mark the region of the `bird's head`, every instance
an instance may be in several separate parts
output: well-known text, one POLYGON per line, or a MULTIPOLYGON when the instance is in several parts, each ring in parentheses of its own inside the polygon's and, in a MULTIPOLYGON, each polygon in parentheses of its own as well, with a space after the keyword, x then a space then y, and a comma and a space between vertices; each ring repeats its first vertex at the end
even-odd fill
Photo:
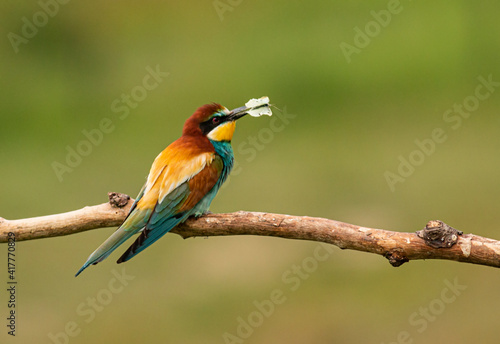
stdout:
POLYGON ((196 110, 194 114, 185 122, 183 130, 183 135, 203 135, 213 141, 231 141, 235 128, 235 121, 248 113, 248 111, 252 109, 245 106, 230 111, 225 107, 219 104, 213 103, 202 106, 196 110))

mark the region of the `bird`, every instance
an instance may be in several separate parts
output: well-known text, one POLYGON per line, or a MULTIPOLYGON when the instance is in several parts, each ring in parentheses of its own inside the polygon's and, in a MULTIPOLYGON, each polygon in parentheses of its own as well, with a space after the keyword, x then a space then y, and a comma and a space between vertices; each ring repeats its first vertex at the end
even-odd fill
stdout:
POLYGON ((264 110, 269 109, 269 104, 255 99, 243 106, 230 111, 225 107, 217 103, 206 104, 200 107, 185 121, 182 132, 182 136, 173 142, 158 155, 151 166, 146 182, 139 193, 124 221, 110 237, 106 240, 91 254, 75 276, 76 277, 89 266, 103 261, 116 249, 135 234, 140 234, 128 249, 122 254, 117 263, 126 262, 144 250, 173 228, 191 216, 200 216, 208 212, 211 203, 221 186, 227 179, 233 166, 234 156, 231 141, 235 128, 235 121, 247 114, 257 117, 256 109, 264 109, 263 114, 271 115, 264 110))

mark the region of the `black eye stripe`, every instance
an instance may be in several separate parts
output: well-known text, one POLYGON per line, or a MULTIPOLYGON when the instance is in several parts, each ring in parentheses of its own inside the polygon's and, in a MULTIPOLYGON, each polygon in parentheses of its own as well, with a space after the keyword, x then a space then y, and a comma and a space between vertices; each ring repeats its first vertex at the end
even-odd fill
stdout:
POLYGON ((200 130, 201 128, 203 134, 206 135, 212 130, 219 125, 227 121, 227 120, 229 116, 227 115, 222 115, 224 116, 219 116, 213 117, 201 123, 200 124, 200 130), (214 121, 214 119, 218 119, 218 121, 214 121))

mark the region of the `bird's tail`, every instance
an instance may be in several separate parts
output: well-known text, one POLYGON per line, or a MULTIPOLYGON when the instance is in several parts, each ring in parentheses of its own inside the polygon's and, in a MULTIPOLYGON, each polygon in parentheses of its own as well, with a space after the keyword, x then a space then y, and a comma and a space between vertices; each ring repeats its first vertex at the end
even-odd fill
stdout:
POLYGON ((77 276, 90 265, 99 263, 109 256, 114 250, 139 231, 144 227, 151 212, 150 210, 143 210, 135 209, 120 227, 104 242, 90 255, 85 263, 76 274, 75 277, 77 276))
POLYGON ((184 212, 159 222, 150 228, 149 228, 151 224, 148 224, 147 227, 134 242, 124 253, 118 260, 117 263, 122 263, 129 260, 155 242, 165 234, 180 223, 184 221, 189 215, 188 213, 184 212))

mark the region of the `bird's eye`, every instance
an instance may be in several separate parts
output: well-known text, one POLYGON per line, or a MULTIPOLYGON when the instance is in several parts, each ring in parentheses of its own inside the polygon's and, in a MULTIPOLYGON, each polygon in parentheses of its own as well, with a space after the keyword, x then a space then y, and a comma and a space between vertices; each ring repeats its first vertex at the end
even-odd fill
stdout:
POLYGON ((213 117, 215 118, 212 118, 212 123, 214 124, 218 124, 220 121, 221 120, 217 117, 213 117))

